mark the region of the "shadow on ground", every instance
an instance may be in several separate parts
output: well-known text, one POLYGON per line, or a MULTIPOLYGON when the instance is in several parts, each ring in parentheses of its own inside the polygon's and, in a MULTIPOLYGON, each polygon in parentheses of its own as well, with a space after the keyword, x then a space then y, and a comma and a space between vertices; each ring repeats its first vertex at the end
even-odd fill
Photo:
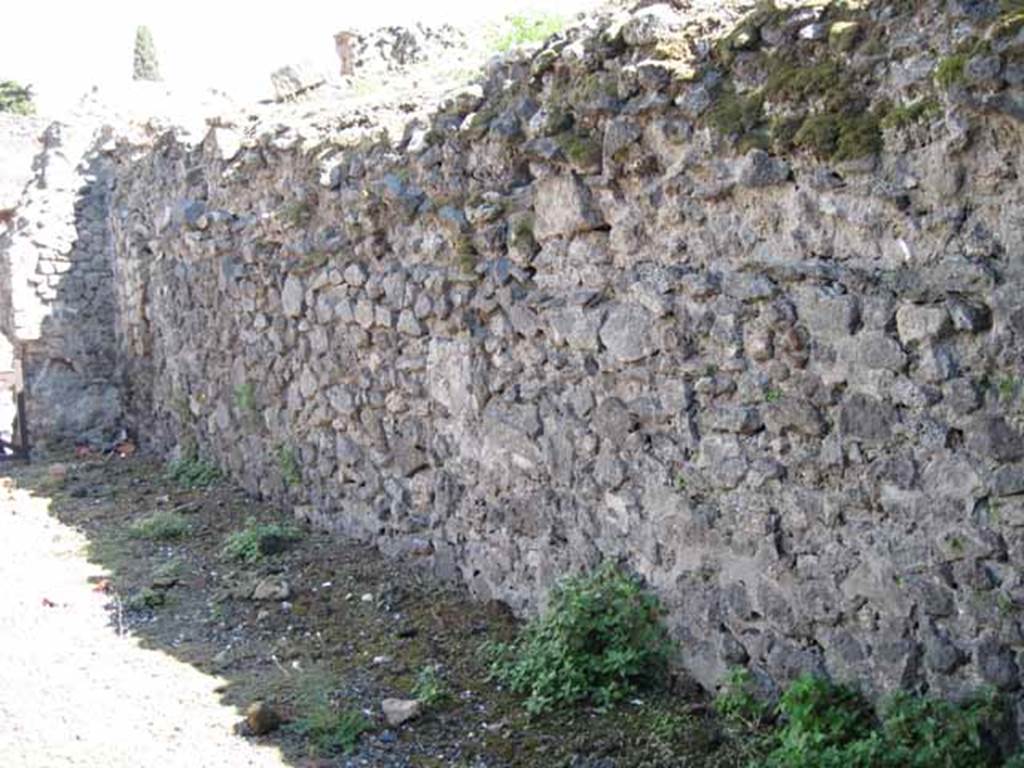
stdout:
MULTIPOLYGON (((74 552, 65 587, 79 595, 85 588, 106 609, 104 635, 84 638, 83 643, 118 649, 121 634, 213 678, 198 676, 221 697, 218 738, 237 748, 254 750, 242 760, 197 755, 190 765, 399 766, 738 766, 747 763, 746 745, 709 718, 697 698, 667 692, 602 713, 582 708, 530 720, 517 700, 488 682, 486 660, 478 650, 485 641, 509 639, 516 624, 501 606, 472 603, 461 589, 432 580, 410 563, 386 560, 368 548, 304 529, 296 541, 281 540, 248 563, 224 551, 232 535, 258 524, 291 525, 281 512, 224 483, 192 490, 170 480, 161 464, 138 456, 125 459, 93 457, 7 468, 15 514, 61 530, 88 556, 88 565, 74 552), (425 673, 435 694, 418 719, 390 728, 381 715, 381 699, 422 696, 425 673), (257 700, 267 702, 285 723, 265 736, 236 736, 223 720, 241 724, 246 708, 257 700), (358 719, 362 733, 348 752, 340 714, 358 719), (254 745, 274 745, 284 754, 268 764, 254 745)), ((146 737, 174 753, 177 738, 198 749, 194 714, 166 705, 183 697, 173 676, 156 699, 144 697, 142 719, 159 723, 146 737)), ((127 665, 126 674, 107 679, 104 670, 91 670, 86 677, 103 678, 112 697, 129 699, 149 667, 127 665)), ((127 744, 148 726, 124 722, 108 738, 127 744)), ((28 583, 24 599, 56 602, 49 615, 61 615, 60 598, 42 594, 28 583)), ((102 663, 97 648, 80 649, 87 664, 102 663)), ((6 719, 20 720, 19 706, 6 719)))

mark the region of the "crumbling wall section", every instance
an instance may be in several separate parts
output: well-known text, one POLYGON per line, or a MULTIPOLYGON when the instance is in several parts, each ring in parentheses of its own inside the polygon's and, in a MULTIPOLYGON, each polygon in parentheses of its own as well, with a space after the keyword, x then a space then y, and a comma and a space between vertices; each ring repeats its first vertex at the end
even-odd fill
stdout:
POLYGON ((116 371, 115 312, 107 209, 111 184, 110 159, 100 150, 104 137, 96 137, 96 126, 52 123, 42 133, 40 150, 32 162, 32 175, 19 200, 9 229, 0 236, 0 330, 12 343, 21 362, 26 392, 27 415, 34 448, 41 450, 75 442, 99 444, 109 439, 119 425, 121 410, 116 371))

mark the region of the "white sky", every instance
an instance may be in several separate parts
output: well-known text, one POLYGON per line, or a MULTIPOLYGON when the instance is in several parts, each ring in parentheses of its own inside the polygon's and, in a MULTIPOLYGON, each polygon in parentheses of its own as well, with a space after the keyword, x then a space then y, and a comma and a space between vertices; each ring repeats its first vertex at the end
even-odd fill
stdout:
POLYGON ((269 71, 302 58, 334 67, 333 33, 342 28, 411 23, 420 20, 435 24, 499 18, 508 13, 538 11, 568 14, 584 6, 595 4, 595 0, 338 0, 331 2, 292 0, 268 3, 228 0, 5 0, 0 17, 0 78, 32 84, 43 109, 48 112, 81 95, 95 84, 110 89, 130 79, 135 28, 146 23, 153 33, 162 74, 169 87, 219 87, 243 96, 267 88, 269 71))

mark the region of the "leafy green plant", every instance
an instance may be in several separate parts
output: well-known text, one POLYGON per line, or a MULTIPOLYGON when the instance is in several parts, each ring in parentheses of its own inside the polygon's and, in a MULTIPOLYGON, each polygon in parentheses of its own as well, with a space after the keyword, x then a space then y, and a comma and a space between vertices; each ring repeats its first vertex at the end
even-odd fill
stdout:
POLYGON ((565 19, 560 16, 551 14, 514 14, 508 16, 498 33, 495 46, 499 52, 507 52, 519 46, 541 43, 549 37, 561 31, 565 26, 565 19))
POLYGON ((776 735, 776 746, 763 764, 773 768, 926 768, 993 767, 1002 764, 999 752, 988 731, 1005 720, 1004 705, 996 695, 984 694, 962 704, 903 693, 897 694, 882 708, 881 717, 877 719, 868 703, 856 690, 806 675, 794 682, 782 696, 779 707, 783 725, 776 735))
POLYGON ((917 697, 901 692, 889 702, 883 713, 883 741, 885 745, 885 766, 913 768, 954 768, 958 766, 994 766, 1000 764, 999 755, 993 743, 985 737, 984 728, 999 723, 1003 716, 1001 703, 996 695, 984 694, 961 705, 935 698, 917 697))
POLYGON ((413 696, 425 706, 431 706, 439 703, 450 697, 451 693, 447 683, 442 677, 436 665, 427 665, 422 668, 418 674, 413 692, 413 696))
POLYGON ((3 79, 0 83, 0 113, 4 112, 25 115, 29 115, 35 113, 35 107, 32 100, 31 86, 23 86, 13 81, 3 79))
POLYGON ((752 728, 762 723, 770 715, 770 706, 756 696, 753 678, 750 671, 739 666, 730 670, 725 682, 715 699, 714 710, 727 721, 752 728))
POLYGON ((129 530, 130 535, 136 538, 158 541, 168 541, 182 538, 187 535, 191 527, 190 523, 183 515, 170 511, 158 511, 135 521, 130 525, 129 530))
POLYGON ((224 554, 231 558, 249 563, 254 563, 285 548, 287 544, 300 538, 301 533, 295 528, 277 523, 259 523, 250 518, 243 529, 230 534, 223 549, 224 554))
POLYGON ((370 729, 370 723, 363 713, 354 708, 340 709, 333 703, 329 685, 322 677, 308 672, 300 682, 297 700, 300 715, 286 728, 306 738, 311 752, 315 754, 349 753, 353 751, 363 733, 370 729))
POLYGON ((782 695, 778 710, 785 724, 778 734, 778 746, 769 756, 767 764, 775 768, 823 768, 827 766, 860 765, 868 766, 881 752, 881 741, 873 730, 874 720, 872 708, 857 691, 821 678, 805 675, 792 683, 782 695))
POLYGON ((276 452, 277 462, 282 477, 287 485, 291 486, 300 485, 302 478, 300 468, 294 450, 289 446, 279 446, 276 452))
POLYGON ((605 707, 629 695, 639 688, 659 683, 665 675, 671 647, 661 620, 663 609, 657 598, 644 591, 636 579, 626 574, 615 564, 607 563, 591 574, 566 579, 552 591, 547 612, 528 623, 515 642, 489 645, 486 650, 492 655, 491 676, 517 693, 527 695, 526 708, 532 714, 544 712, 557 705, 586 701, 605 707))
POLYGON ((190 489, 206 488, 220 480, 222 475, 219 469, 214 465, 201 459, 192 457, 174 461, 169 465, 166 475, 173 482, 190 489))

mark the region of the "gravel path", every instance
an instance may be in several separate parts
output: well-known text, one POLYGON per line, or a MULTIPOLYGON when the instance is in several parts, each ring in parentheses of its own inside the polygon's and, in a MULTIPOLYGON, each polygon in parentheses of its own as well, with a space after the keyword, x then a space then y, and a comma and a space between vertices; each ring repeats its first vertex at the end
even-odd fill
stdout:
POLYGON ((103 605, 110 599, 86 580, 103 574, 85 559, 85 538, 48 515, 48 501, 13 487, 10 479, 0 479, 0 753, 3 765, 29 768, 150 766, 199 768, 231 766, 281 767, 286 765, 276 748, 257 747, 234 735, 231 727, 241 718, 234 709, 221 705, 214 689, 222 683, 162 653, 141 648, 135 639, 118 633, 103 605))

